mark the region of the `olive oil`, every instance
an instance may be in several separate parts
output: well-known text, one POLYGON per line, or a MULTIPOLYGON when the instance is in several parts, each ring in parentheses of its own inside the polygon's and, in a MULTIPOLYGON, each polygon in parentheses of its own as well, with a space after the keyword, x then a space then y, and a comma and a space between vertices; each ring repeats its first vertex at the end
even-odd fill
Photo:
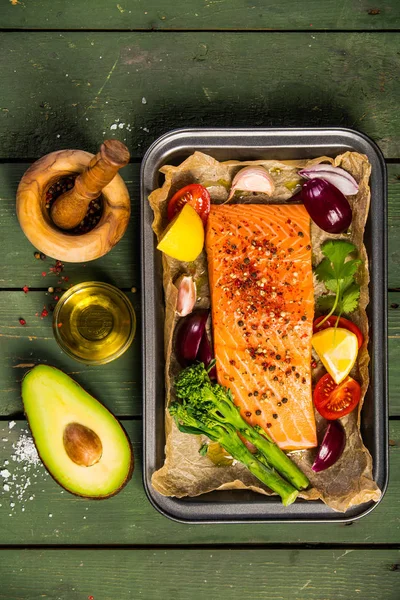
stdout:
POLYGON ((130 345, 135 335, 136 323, 135 313, 127 297, 120 290, 110 285, 99 282, 88 282, 74 286, 64 294, 58 303, 54 312, 53 327, 56 339, 64 351, 77 360, 90 364, 101 364, 106 363, 120 356, 130 345))

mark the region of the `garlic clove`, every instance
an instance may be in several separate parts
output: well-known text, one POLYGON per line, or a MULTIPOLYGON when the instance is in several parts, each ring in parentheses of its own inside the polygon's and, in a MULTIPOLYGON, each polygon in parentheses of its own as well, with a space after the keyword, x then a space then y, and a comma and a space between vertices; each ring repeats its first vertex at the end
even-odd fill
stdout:
POLYGON ((249 166, 242 169, 236 174, 232 182, 231 190, 229 194, 228 201, 232 198, 236 190, 247 192, 255 192, 264 193, 271 197, 275 189, 275 185, 273 180, 265 168, 258 166, 253 167, 249 166))
POLYGON ((355 195, 358 191, 359 187, 356 181, 350 173, 339 167, 336 167, 325 163, 321 163, 299 171, 299 175, 307 179, 317 178, 324 179, 336 187, 345 195, 355 195))
POLYGON ((174 284, 178 291, 176 310, 177 314, 181 317, 186 316, 191 313, 195 305, 197 295, 196 284, 194 280, 191 276, 183 274, 176 280, 174 284))

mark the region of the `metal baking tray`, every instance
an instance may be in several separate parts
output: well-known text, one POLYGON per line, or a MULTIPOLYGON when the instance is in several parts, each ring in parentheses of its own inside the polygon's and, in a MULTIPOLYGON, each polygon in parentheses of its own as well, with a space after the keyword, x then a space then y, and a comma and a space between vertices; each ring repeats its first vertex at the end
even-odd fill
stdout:
POLYGON ((369 345, 371 379, 362 411, 362 433, 364 442, 371 453, 374 465, 373 476, 382 491, 386 489, 388 476, 387 359, 387 268, 386 169, 381 151, 366 135, 352 130, 339 128, 297 129, 200 129, 173 130, 156 140, 148 150, 143 160, 141 172, 142 297, 143 357, 144 457, 143 477, 146 493, 153 506, 164 515, 177 521, 189 523, 254 522, 350 522, 367 514, 377 505, 372 502, 362 504, 343 513, 335 512, 320 501, 297 501, 288 507, 283 506, 277 496, 266 497, 250 491, 215 491, 193 498, 164 497, 152 489, 151 474, 163 465, 165 440, 164 421, 164 358, 163 349, 164 307, 161 256, 156 249, 155 238, 151 226, 153 215, 147 199, 150 192, 162 184, 163 177, 158 170, 165 164, 179 164, 197 149, 220 160, 293 159, 313 158, 324 155, 333 157, 346 151, 356 151, 367 155, 372 166, 371 186, 372 202, 364 238, 370 262, 370 303, 367 310, 371 334, 369 345))

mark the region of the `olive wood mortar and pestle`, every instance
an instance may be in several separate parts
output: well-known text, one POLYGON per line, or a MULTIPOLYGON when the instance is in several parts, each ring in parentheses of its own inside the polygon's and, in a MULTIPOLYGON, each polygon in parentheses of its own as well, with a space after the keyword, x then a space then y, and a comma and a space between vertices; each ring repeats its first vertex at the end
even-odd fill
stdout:
POLYGON ((105 140, 97 155, 79 150, 64 150, 53 152, 44 156, 33 164, 22 177, 17 192, 17 216, 22 229, 29 240, 39 251, 50 257, 67 262, 84 262, 93 260, 106 254, 116 245, 125 233, 130 217, 130 200, 128 190, 118 171, 129 162, 130 155, 126 146, 117 140, 105 140), (102 202, 102 213, 99 221, 89 232, 76 234, 70 231, 79 225, 85 217, 90 203, 101 196, 102 202), (63 178, 76 176, 73 187, 55 199, 49 210, 46 206, 48 190, 63 178))

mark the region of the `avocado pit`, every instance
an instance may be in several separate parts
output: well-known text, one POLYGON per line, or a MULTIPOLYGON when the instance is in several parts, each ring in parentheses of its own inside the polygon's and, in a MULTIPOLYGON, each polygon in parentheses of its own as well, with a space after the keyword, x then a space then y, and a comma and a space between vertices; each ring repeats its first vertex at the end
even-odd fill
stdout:
POLYGON ((63 443, 67 454, 72 461, 79 466, 90 467, 97 463, 101 459, 103 449, 101 441, 98 435, 91 429, 79 423, 74 422, 68 424, 65 428, 63 434, 63 443))

